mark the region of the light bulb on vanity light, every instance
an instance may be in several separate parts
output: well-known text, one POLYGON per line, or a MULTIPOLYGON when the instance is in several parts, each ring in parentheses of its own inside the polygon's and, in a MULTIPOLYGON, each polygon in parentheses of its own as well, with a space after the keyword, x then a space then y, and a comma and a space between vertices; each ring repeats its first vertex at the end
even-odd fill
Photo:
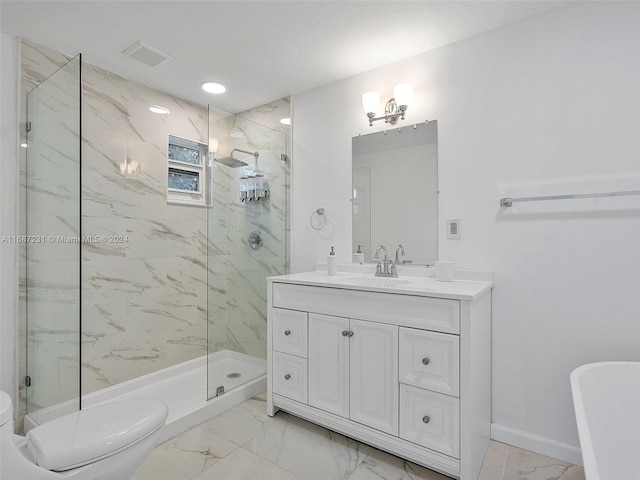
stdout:
POLYGON ((398 106, 402 106, 406 107, 411 102, 413 95, 413 88, 412 84, 406 83, 401 83, 394 86, 394 98, 398 106))
POLYGON ((363 108, 364 108, 366 114, 371 117, 375 117, 375 115, 379 107, 380 99, 380 93, 378 92, 371 91, 363 94, 362 97, 363 108))

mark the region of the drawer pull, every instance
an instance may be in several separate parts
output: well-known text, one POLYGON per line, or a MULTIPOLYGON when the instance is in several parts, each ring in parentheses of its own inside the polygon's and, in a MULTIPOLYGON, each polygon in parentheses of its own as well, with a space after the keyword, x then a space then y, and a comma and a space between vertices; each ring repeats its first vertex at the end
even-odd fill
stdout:
POLYGON ((289 374, 287 374, 284 376, 285 380, 289 380, 291 377, 291 375, 289 374))
POLYGON ((424 365, 428 365, 430 363, 430 359, 427 357, 426 357, 422 359, 422 364, 424 365))
POLYGON ((284 334, 286 335, 284 336, 288 336, 292 333, 291 332, 290 330, 285 330, 284 334))
POLYGON ((422 419, 423 423, 428 424, 430 421, 430 417, 428 416, 424 416, 422 419))

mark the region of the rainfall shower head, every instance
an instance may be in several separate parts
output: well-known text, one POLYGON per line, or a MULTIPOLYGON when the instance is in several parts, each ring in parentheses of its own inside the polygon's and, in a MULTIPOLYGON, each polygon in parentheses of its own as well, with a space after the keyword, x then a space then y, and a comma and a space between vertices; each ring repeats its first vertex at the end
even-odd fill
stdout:
POLYGON ((222 158, 215 158, 215 161, 232 168, 236 168, 241 167, 248 166, 248 164, 232 157, 224 157, 222 158))
POLYGON ((232 168, 236 168, 241 167, 248 166, 248 164, 242 161, 238 160, 233 157, 233 153, 237 151, 245 154, 252 155, 257 162, 259 156, 259 152, 252 152, 240 149, 233 149, 231 152, 229 157, 225 157, 218 159, 216 157, 215 161, 216 161, 232 168))

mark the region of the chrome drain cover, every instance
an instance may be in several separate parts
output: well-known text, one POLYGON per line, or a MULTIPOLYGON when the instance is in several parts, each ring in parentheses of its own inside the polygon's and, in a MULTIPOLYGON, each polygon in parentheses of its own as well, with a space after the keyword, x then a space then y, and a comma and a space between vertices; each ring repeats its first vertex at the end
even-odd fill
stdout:
POLYGON ((227 375, 227 378, 232 379, 234 379, 239 377, 242 375, 239 373, 235 372, 227 375))

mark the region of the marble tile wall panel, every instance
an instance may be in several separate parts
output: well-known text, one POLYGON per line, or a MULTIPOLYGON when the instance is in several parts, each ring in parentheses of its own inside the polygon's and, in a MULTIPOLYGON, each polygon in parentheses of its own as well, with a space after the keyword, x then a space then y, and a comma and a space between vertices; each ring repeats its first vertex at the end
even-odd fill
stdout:
MULTIPOLYGON (((230 186, 227 197, 227 235, 228 255, 227 278, 227 302, 231 307, 227 313, 227 342, 235 350, 261 358, 266 358, 266 277, 286 273, 286 236, 287 198, 286 186, 288 182, 289 164, 282 161, 281 154, 287 152, 287 135, 250 120, 255 114, 267 123, 264 110, 281 113, 289 99, 282 99, 273 108, 266 106, 258 111, 245 112, 230 119, 229 131, 234 135, 229 139, 230 147, 259 152, 258 169, 263 172, 272 192, 267 200, 253 203, 243 203, 239 201, 238 192, 240 177, 250 172, 255 163, 246 155, 249 167, 230 169, 230 186), (263 247, 254 251, 246 241, 253 230, 259 231, 263 239, 263 247)), ((273 115, 270 122, 274 123, 273 115)))

